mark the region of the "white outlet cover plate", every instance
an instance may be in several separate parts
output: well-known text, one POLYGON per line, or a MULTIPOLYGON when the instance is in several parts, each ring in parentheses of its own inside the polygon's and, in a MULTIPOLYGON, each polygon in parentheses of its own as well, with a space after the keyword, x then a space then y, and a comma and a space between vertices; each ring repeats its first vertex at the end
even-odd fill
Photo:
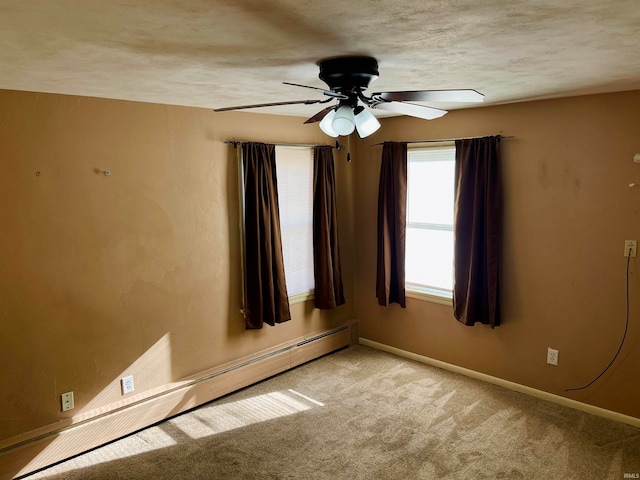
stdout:
POLYGON ((553 365, 558 365, 558 361, 559 351, 555 349, 549 348, 548 347, 547 362, 548 364, 553 365))
POLYGON ((121 378, 122 395, 130 393, 134 391, 134 385, 133 376, 128 376, 121 378))
POLYGON ((74 404, 74 396, 73 391, 69 392, 68 392, 61 394, 62 410, 62 411, 66 411, 74 409, 75 405, 74 404))
POLYGON ((635 240, 625 240, 625 245, 624 256, 626 257, 630 256, 631 257, 636 257, 637 241, 635 240), (629 254, 630 249, 631 250, 631 254, 629 254))

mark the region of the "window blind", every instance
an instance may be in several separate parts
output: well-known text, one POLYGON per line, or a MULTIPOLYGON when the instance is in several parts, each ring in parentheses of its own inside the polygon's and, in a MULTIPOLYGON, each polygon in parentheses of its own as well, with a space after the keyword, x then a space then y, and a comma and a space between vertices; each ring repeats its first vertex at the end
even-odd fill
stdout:
POLYGON ((313 209, 313 149, 306 147, 276 146, 276 162, 280 217, 285 273, 288 293, 290 297, 311 292, 314 288, 312 221, 313 209))

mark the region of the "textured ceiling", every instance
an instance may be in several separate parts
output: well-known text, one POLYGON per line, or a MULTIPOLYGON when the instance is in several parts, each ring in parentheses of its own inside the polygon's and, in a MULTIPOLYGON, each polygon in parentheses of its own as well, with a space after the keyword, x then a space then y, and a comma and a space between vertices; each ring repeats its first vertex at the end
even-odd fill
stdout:
MULTIPOLYGON (((513 0, 386 1, 340 0, 146 0, 0 0, 0 88, 69 94, 213 108, 253 103, 320 98, 314 91, 281 84, 285 81, 325 87, 318 77, 317 60, 348 53, 376 56, 380 65, 380 77, 369 89, 374 91, 469 88, 485 93, 485 104, 603 92, 640 89, 640 5, 638 0, 513 0)), ((311 116, 319 107, 302 105, 254 110, 259 112, 311 116)), ((447 108, 453 105, 432 105, 447 108)))

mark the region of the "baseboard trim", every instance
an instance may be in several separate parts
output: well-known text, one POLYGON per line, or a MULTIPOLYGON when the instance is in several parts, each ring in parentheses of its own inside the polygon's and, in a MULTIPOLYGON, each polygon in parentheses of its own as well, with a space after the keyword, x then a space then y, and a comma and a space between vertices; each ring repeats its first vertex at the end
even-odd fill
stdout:
POLYGON ((446 370, 502 387, 571 408, 623 423, 640 428, 640 418, 633 417, 599 407, 591 405, 537 389, 462 367, 394 347, 361 337, 358 340, 360 344, 439 368, 446 370))
POLYGON ((0 445, 0 480, 12 479, 29 474, 63 460, 87 451, 192 409, 223 396, 293 368, 304 363, 355 343, 354 333, 355 321, 349 321, 333 328, 315 332, 179 381, 166 386, 160 391, 125 405, 106 406, 101 413, 81 416, 71 424, 53 425, 3 441, 0 445))

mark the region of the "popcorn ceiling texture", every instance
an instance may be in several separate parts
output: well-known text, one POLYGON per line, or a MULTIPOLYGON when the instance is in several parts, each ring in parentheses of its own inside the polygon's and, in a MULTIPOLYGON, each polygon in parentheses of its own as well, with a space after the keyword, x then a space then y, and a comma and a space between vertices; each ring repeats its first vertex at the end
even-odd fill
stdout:
MULTIPOLYGON (((423 89, 473 88, 486 94, 485 104, 636 89, 640 88, 640 44, 635 36, 640 26, 640 10, 636 0, 566 0, 502 1, 492 0, 420 1, 408 0, 380 1, 242 0, 158 0, 153 2, 125 1, 25 0, 0 4, 0 88, 80 95, 211 108, 242 104, 318 98, 314 91, 282 85, 282 80, 324 87, 318 77, 317 60, 331 56, 361 53, 379 58, 381 77, 370 87, 375 91, 423 89)), ((309 116, 313 106, 290 106, 263 109, 259 112, 309 116)), ((452 109, 466 105, 434 105, 452 109)))

